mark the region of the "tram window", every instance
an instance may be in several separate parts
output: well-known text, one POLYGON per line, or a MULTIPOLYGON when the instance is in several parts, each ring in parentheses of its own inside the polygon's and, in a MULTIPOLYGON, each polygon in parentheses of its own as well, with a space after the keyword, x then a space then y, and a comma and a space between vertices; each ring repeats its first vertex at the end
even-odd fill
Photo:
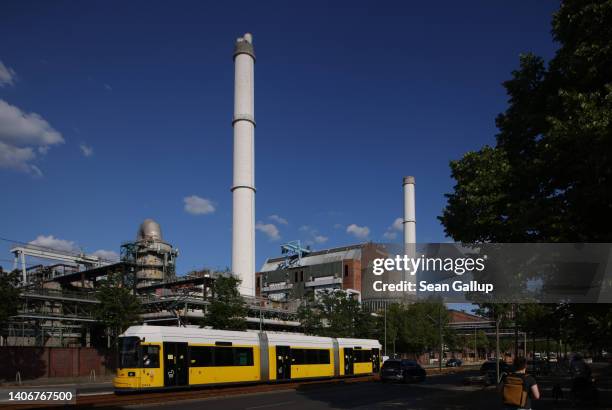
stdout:
POLYGON ((209 367, 214 365, 213 356, 213 347, 209 346, 194 346, 190 348, 191 366, 194 367, 209 367))
POLYGON ((291 353, 292 363, 293 364, 297 365, 306 363, 305 358, 305 349, 291 349, 291 353))
POLYGON ((330 359, 329 350, 321 349, 291 349, 292 364, 296 365, 311 364, 330 364, 330 359))
POLYGON ((142 346, 143 352, 143 368, 159 368, 159 346, 142 346))
POLYGON ((137 337, 120 337, 120 361, 119 368, 132 368, 139 367, 139 353, 140 339, 137 337))
POLYGON ((251 348, 210 346, 195 346, 191 348, 191 367, 218 367, 241 366, 253 366, 253 349, 251 348))
POLYGON ((357 362, 364 363, 371 362, 372 359, 371 350, 354 350, 353 353, 354 361, 357 362))
POLYGON ((253 348, 234 348, 234 366, 253 366, 253 348))
POLYGON ((214 366, 234 366, 233 353, 233 349, 230 347, 216 347, 214 351, 214 366))

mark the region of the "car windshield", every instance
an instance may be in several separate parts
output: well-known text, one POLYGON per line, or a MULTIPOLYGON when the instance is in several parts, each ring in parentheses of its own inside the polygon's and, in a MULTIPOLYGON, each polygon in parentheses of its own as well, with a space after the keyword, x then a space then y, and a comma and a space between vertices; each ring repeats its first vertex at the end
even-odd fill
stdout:
POLYGON ((417 365, 418 364, 414 361, 405 360, 401 362, 404 366, 411 367, 416 367, 417 365))
POLYGON ((121 337, 119 342, 120 344, 120 349, 119 368, 132 368, 139 367, 139 350, 140 341, 138 337, 121 337))
POLYGON ((400 362, 398 361, 385 361, 383 364, 383 369, 399 369, 400 367, 400 362))

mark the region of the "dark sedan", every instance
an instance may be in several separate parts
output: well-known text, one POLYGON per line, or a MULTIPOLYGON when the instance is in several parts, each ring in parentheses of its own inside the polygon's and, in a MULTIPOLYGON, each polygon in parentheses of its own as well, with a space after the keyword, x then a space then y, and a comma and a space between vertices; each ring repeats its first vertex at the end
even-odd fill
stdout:
POLYGON ((381 374, 381 380, 384 382, 389 381, 416 382, 423 382, 426 377, 426 372, 416 361, 401 359, 389 359, 383 363, 381 374))
POLYGON ((450 358, 446 363, 446 367, 459 367, 462 365, 462 361, 460 359, 454 358, 450 358))
MULTIPOLYGON (((484 378, 485 383, 490 385, 497 384, 496 377, 496 363, 493 359, 493 361, 488 361, 482 364, 480 369, 480 373, 484 378)), ((511 368, 508 364, 501 360, 499 362, 499 366, 500 376, 504 373, 508 374, 511 372, 511 368)))

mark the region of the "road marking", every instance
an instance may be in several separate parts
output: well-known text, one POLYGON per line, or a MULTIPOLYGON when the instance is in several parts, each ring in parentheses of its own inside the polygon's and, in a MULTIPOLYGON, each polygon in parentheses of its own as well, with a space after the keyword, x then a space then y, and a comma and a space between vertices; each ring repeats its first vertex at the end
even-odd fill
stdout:
POLYGON ((417 384, 411 385, 411 387, 420 388, 432 389, 436 389, 450 391, 476 391, 481 389, 481 386, 462 385, 446 384, 440 383, 438 384, 417 384))
POLYGON ((270 404, 255 406, 250 407, 246 407, 245 410, 261 409, 263 408, 276 407, 294 403, 294 401, 284 401, 286 402, 281 402, 270 404))
POLYGON ((106 395, 114 394, 114 392, 113 391, 110 391, 106 392, 99 392, 81 393, 77 393, 77 397, 86 396, 106 395))

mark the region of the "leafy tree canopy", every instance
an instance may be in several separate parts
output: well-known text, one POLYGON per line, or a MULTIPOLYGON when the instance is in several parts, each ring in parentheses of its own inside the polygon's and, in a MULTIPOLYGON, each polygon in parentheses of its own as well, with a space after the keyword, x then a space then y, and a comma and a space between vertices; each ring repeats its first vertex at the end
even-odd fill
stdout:
POLYGON ((115 338, 130 326, 140 322, 141 304, 137 297, 132 293, 131 289, 124 287, 120 278, 116 276, 111 276, 102 282, 96 295, 100 303, 95 307, 94 314, 95 318, 111 330, 112 334, 115 338))
POLYGON ((457 181, 453 192, 447 195, 447 204, 440 219, 448 236, 463 242, 545 242, 612 242, 612 158, 612 25, 612 0, 601 1, 565 0, 553 18, 552 35, 560 47, 547 66, 542 58, 529 54, 521 55, 518 69, 512 72, 512 78, 503 84, 509 96, 509 107, 495 119, 499 130, 494 147, 487 146, 476 152, 470 152, 451 164, 452 177, 457 181))
POLYGON ((0 325, 4 326, 8 321, 10 317, 15 315, 18 313, 19 299, 19 291, 18 286, 20 278, 19 277, 19 272, 15 270, 11 272, 3 272, 0 268, 0 299, 3 303, 0 303, 0 325))
POLYGON ((240 280, 233 276, 221 276, 216 278, 213 284, 213 296, 208 307, 207 312, 201 324, 203 326, 209 326, 215 329, 228 330, 243 330, 247 328, 246 316, 247 314, 247 308, 244 300, 238 291, 238 287, 240 280))
POLYGON ((298 311, 298 317, 306 333, 332 337, 352 337, 377 338, 377 321, 371 314, 363 310, 359 302, 355 299, 349 296, 343 291, 322 292, 317 300, 302 304, 298 311))

